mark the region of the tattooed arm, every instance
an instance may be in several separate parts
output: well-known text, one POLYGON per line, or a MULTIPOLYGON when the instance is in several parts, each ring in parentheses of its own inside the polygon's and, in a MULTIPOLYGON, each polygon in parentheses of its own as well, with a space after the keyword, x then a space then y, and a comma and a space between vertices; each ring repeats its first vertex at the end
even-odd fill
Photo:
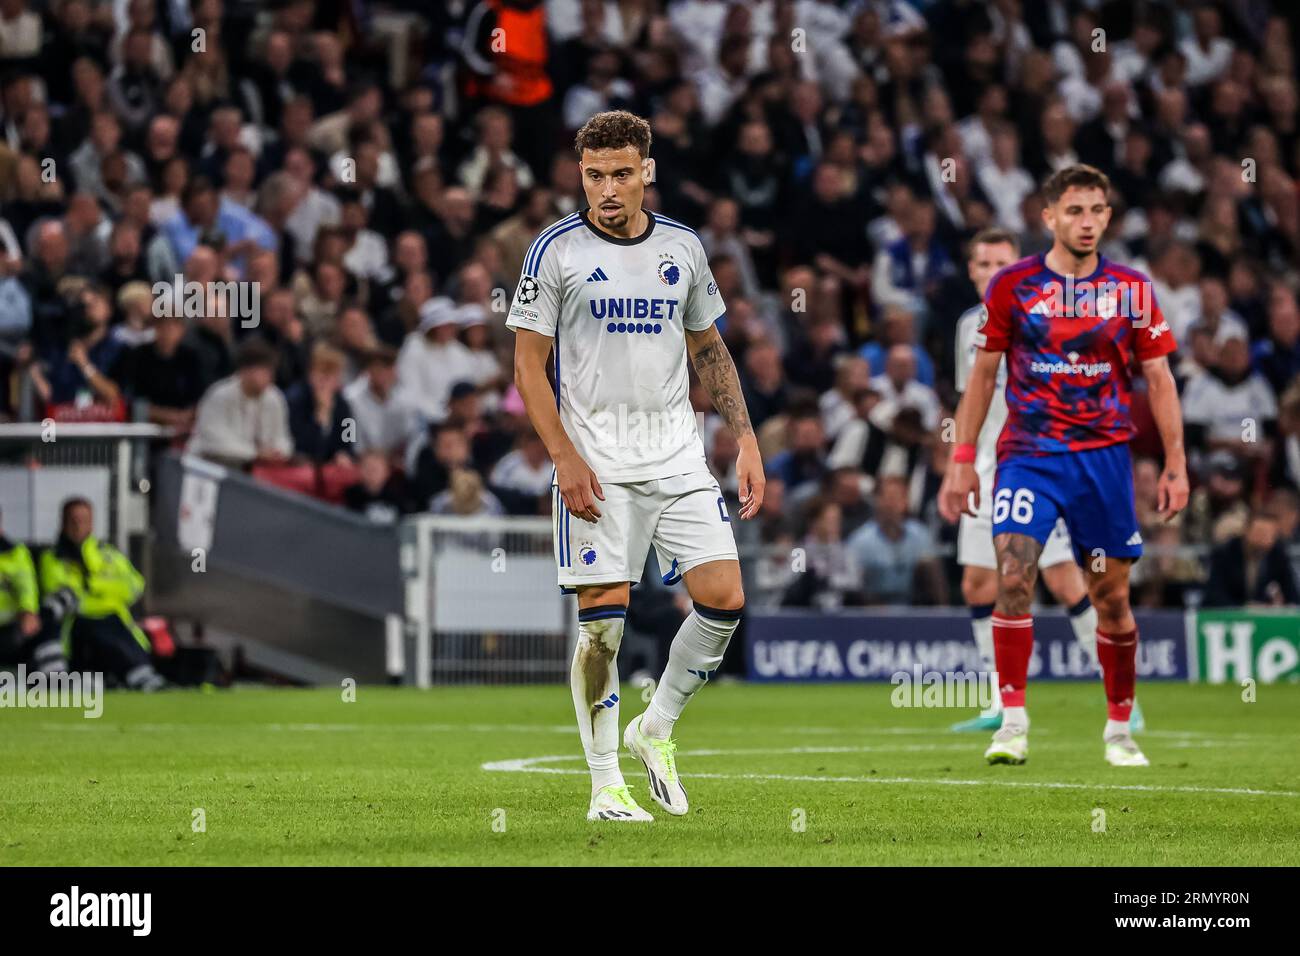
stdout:
POLYGON ((742 506, 740 517, 747 520, 757 514, 762 506, 765 483, 762 462, 754 429, 750 420, 734 362, 716 327, 711 325, 703 331, 686 330, 687 350, 698 375, 710 394, 715 407, 739 443, 740 450, 736 466, 742 506))

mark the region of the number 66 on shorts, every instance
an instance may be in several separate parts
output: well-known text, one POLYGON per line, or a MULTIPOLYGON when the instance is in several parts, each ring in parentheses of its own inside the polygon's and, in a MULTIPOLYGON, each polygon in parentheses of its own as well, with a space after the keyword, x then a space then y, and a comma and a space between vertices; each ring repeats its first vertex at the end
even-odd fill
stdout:
POLYGON ((996 525, 1010 521, 1027 526, 1033 519, 1033 504, 1035 496, 1032 490, 1024 488, 1013 490, 1009 488, 999 488, 995 494, 993 505, 993 520, 996 525))
POLYGON ((1089 449, 1056 454, 1012 457, 999 462, 995 479, 992 514, 993 536, 1009 533, 1028 535, 1043 545, 1051 534, 1059 516, 1064 520, 1074 547, 1076 560, 1099 550, 1110 557, 1136 559, 1142 555, 1142 541, 1135 512, 1130 453, 1126 442, 1089 449))

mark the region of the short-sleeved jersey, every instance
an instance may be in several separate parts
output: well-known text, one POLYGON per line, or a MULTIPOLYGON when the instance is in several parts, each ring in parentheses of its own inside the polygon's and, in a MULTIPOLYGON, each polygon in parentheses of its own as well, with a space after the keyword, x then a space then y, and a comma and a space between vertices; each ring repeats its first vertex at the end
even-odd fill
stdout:
POLYGON ((685 330, 703 331, 725 313, 724 305, 697 233, 677 221, 648 211, 646 231, 630 240, 613 237, 597 229, 584 209, 544 229, 528 251, 506 324, 511 330, 529 329, 554 338, 557 405, 565 431, 600 481, 639 482, 686 474, 708 467, 690 400, 685 330))
POLYGON ((1156 301, 1149 277, 1099 256, 1098 268, 1088 277, 1062 277, 1048 268, 1042 253, 1005 267, 991 281, 985 295, 985 310, 975 336, 976 344, 987 351, 1006 352, 1008 375, 1006 391, 1008 417, 997 447, 999 462, 1015 456, 1063 453, 1102 447, 1130 440, 1136 431, 1129 413, 1133 363, 1165 356, 1176 348, 1171 330, 1156 301))

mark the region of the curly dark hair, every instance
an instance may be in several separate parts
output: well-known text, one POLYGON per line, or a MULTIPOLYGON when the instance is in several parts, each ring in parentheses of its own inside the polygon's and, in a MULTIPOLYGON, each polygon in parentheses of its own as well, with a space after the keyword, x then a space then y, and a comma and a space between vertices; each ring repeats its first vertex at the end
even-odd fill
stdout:
POLYGON ((629 146, 634 146, 642 160, 648 156, 652 137, 650 124, 642 118, 624 109, 597 113, 577 132, 575 139, 575 150, 580 158, 584 150, 620 149, 629 146))
POLYGON ((1100 170, 1088 164, 1075 164, 1059 170, 1050 176, 1042 185, 1042 192, 1045 202, 1050 205, 1056 203, 1065 192, 1071 187, 1088 188, 1100 188, 1109 198, 1110 188, 1110 179, 1100 170))

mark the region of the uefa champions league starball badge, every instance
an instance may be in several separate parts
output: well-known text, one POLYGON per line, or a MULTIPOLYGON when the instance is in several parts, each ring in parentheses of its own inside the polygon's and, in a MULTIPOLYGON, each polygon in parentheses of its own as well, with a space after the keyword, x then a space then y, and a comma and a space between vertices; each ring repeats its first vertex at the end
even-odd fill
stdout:
POLYGON ((518 291, 518 297, 521 304, 529 304, 535 301, 538 297, 540 291, 540 287, 537 278, 530 276, 524 276, 520 281, 518 291))

